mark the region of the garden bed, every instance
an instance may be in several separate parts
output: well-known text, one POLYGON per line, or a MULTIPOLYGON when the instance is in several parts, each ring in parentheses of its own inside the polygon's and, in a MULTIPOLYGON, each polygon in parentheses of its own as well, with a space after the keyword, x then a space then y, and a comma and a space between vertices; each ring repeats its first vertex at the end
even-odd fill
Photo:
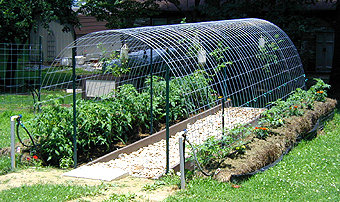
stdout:
MULTIPOLYGON (((111 160, 105 157, 101 160, 106 162, 100 162, 96 161, 89 164, 91 166, 110 168, 119 168, 129 172, 129 174, 136 177, 157 178, 164 174, 166 163, 166 143, 164 139, 141 148, 134 148, 139 149, 130 153, 115 152, 111 157, 116 156, 119 157, 111 160)), ((217 138, 221 138, 222 132, 222 109, 205 117, 201 116, 203 118, 197 120, 193 123, 188 123, 186 128, 188 132, 186 134, 188 139, 196 144, 201 144, 208 138, 212 136, 217 138)), ((250 123, 257 119, 264 109, 254 108, 230 107, 225 109, 225 127, 231 128, 237 125, 250 123)), ((181 131, 174 134, 170 139, 170 167, 172 168, 178 165, 179 161, 178 138, 183 135, 184 131, 181 131)), ((191 150, 187 149, 186 154, 187 158, 191 150)))
POLYGON ((333 111, 336 105, 337 101, 332 99, 326 98, 326 102, 314 102, 314 110, 305 110, 305 113, 301 116, 293 116, 285 119, 285 124, 282 126, 271 130, 272 134, 265 139, 260 139, 253 136, 250 142, 247 143, 247 148, 246 152, 233 158, 215 159, 210 163, 209 168, 211 170, 219 170, 219 172, 213 177, 220 181, 229 181, 233 175, 239 175, 249 173, 257 170, 273 162, 277 159, 290 147, 300 138, 301 138, 312 129, 319 119, 333 111))

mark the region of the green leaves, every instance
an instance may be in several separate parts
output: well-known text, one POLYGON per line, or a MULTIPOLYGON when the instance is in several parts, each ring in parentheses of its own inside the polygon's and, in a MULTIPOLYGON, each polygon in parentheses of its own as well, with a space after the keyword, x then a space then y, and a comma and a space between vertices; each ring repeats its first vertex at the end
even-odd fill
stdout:
POLYGON ((79 11, 85 15, 94 16, 99 20, 103 21, 103 20, 107 21, 107 28, 124 28, 133 27, 134 23, 137 18, 143 18, 147 17, 152 16, 158 13, 158 9, 159 5, 153 0, 138 1, 128 0, 121 1, 101 0, 87 0, 85 4, 82 5, 79 11))
POLYGON ((271 103, 273 104, 272 108, 262 113, 262 117, 260 120, 260 124, 266 124, 273 127, 281 127, 284 123, 283 118, 291 116, 300 116, 304 114, 304 109, 313 109, 314 101, 320 101, 324 102, 326 98, 327 94, 327 89, 329 89, 331 85, 326 84, 320 79, 314 79, 318 82, 314 85, 307 91, 298 88, 288 97, 286 101, 279 99, 271 103))
MULTIPOLYGON (((150 77, 145 80, 145 88, 139 92, 132 84, 127 84, 120 86, 115 91, 99 100, 77 100, 77 144, 78 154, 81 154, 80 161, 87 161, 93 153, 102 154, 109 152, 114 148, 114 144, 118 142, 125 144, 129 141, 135 139, 139 132, 144 133, 149 133, 151 120, 150 115, 150 77)), ((73 147, 72 140, 73 128, 72 124, 73 120, 73 116, 72 107, 60 106, 63 103, 61 99, 55 99, 53 103, 42 107, 42 112, 37 114, 36 118, 32 120, 33 134, 39 134, 41 146, 39 152, 45 164, 55 165, 62 167, 72 166, 73 147)), ((209 79, 204 71, 197 71, 191 75, 178 79, 172 79, 170 82, 170 121, 172 122, 184 119, 188 117, 189 111, 205 104, 206 100, 214 101, 213 90, 209 86, 209 79), (196 92, 198 101, 187 99, 186 94, 195 90, 199 92, 196 92)), ((166 106, 165 97, 165 82, 164 78, 154 76, 153 81, 153 125, 155 130, 159 130, 165 121, 165 110, 166 106)))
MULTIPOLYGON (((52 21, 59 20, 61 24, 78 25, 79 23, 76 14, 72 9, 73 0, 42 1, 38 0, 24 1, 26 0, 18 0, 14 1, 10 0, 2 0, 0 3, 0 10, 4 12, 0 16, 0 25, 1 27, 0 32, 0 36, 3 42, 15 43, 16 42, 22 43, 26 43, 28 38, 31 31, 36 29, 40 25, 49 30, 49 23, 52 21)), ((70 31, 68 26, 64 26, 64 31, 70 31)))

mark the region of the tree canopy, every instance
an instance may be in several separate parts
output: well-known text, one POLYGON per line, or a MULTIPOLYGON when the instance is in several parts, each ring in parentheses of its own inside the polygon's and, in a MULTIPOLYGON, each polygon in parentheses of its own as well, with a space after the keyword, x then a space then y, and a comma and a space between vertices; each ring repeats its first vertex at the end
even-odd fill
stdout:
POLYGON ((149 17, 158 13, 157 11, 159 7, 155 0, 146 0, 142 1, 130 0, 84 0, 80 9, 80 12, 86 15, 94 16, 98 20, 103 21, 103 20, 107 21, 107 28, 124 28, 133 27, 134 23, 137 18, 149 17))
MULTIPOLYGON (((58 20, 61 24, 66 25, 78 25, 78 19, 76 13, 72 10, 73 0, 29 0, 31 1, 23 0, 0 0, 0 32, 1 42, 10 43, 26 43, 29 37, 30 31, 37 28, 39 24, 43 26, 48 29, 48 24, 52 21, 58 20)), ((70 31, 70 27, 66 26, 64 28, 65 31, 70 31)))

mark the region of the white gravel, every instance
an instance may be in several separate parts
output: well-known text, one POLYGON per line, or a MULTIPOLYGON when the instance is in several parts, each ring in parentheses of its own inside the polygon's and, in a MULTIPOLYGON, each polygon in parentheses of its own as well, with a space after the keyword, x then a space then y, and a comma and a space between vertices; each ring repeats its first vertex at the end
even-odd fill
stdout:
MULTIPOLYGON (((139 149, 136 151, 129 154, 120 154, 119 157, 108 162, 102 162, 91 165, 107 168, 119 168, 129 172, 130 175, 137 177, 154 178, 164 173, 166 166, 166 140, 163 140, 139 149)), ((213 136, 220 138, 222 133, 222 111, 220 111, 215 114, 210 115, 197 121, 193 124, 187 124, 187 137, 190 142, 194 144, 202 144, 208 137, 213 136)), ((232 107, 225 109, 225 128, 231 128, 236 126, 236 125, 248 123, 257 118, 265 109, 232 107)), ((177 133, 169 139, 169 144, 170 148, 169 152, 170 158, 170 167, 176 166, 179 162, 179 154, 178 139, 185 132, 183 131, 177 133)), ((188 147, 186 147, 186 156, 190 152, 188 147)))

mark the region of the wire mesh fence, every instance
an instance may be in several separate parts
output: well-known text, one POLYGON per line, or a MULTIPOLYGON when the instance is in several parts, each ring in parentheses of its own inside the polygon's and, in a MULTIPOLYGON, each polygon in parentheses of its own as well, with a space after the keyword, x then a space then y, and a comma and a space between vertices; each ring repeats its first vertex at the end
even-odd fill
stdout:
POLYGON ((7 44, 1 43, 0 46, 0 103, 2 106, 3 110, 9 107, 14 109, 21 108, 27 108, 32 107, 34 103, 40 99, 40 90, 42 74, 42 57, 41 44, 7 44))

